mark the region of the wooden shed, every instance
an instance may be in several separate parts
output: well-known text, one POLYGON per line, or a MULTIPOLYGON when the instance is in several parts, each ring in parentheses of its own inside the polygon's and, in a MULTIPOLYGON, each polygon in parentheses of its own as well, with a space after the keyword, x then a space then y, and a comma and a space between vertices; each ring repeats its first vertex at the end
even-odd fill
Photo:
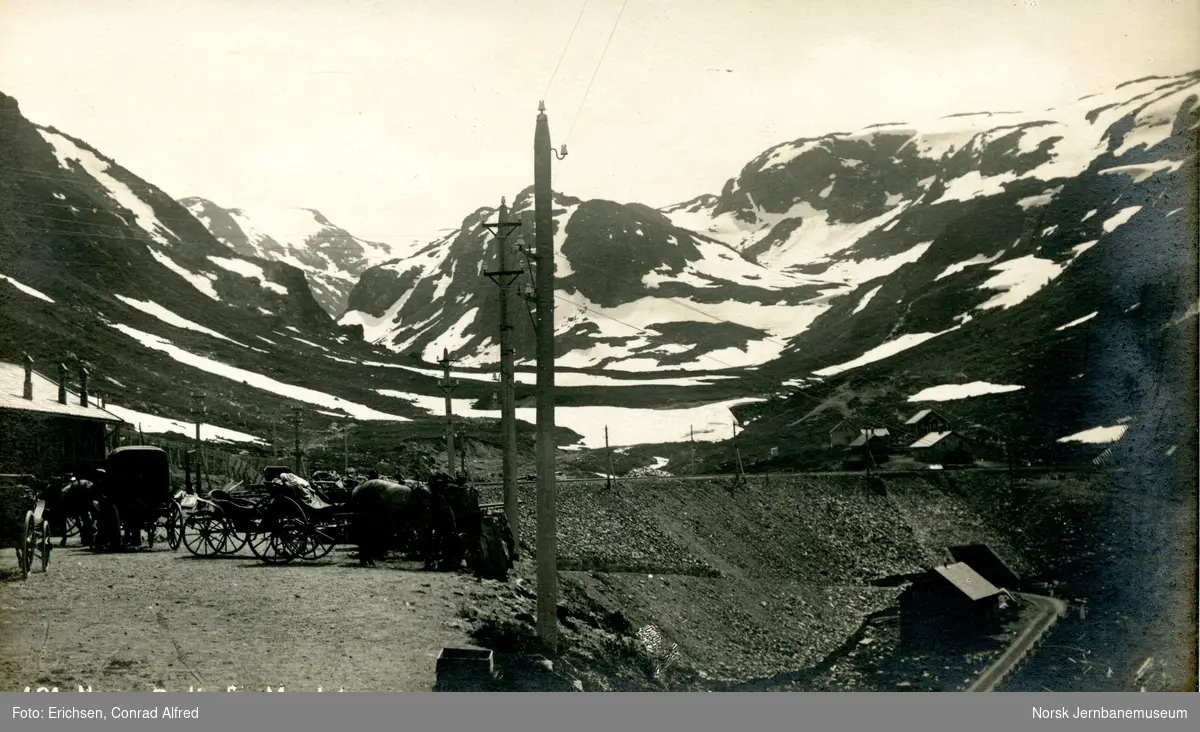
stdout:
POLYGON ((67 388, 67 369, 60 365, 58 383, 34 372, 32 360, 27 357, 23 365, 0 362, 0 473, 21 473, 43 478, 71 471, 85 471, 104 465, 110 430, 121 424, 122 420, 104 409, 88 391, 86 370, 81 370, 78 392, 67 388))
POLYGON ((930 432, 909 446, 912 456, 919 461, 932 464, 947 465, 958 465, 969 464, 973 461, 970 441, 953 431, 942 432, 930 432))
POLYGON ((946 550, 951 562, 964 563, 968 565, 985 579, 998 588, 1013 591, 1021 590, 1022 582, 1020 577, 989 545, 981 543, 948 546, 946 550))
POLYGON ((982 576, 966 563, 958 562, 936 567, 915 577, 899 598, 901 635, 905 642, 918 641, 951 640, 992 632, 1004 615, 1002 611, 1009 604, 1008 595, 982 576))
POLYGON ((905 422, 904 428, 913 434, 927 434, 933 432, 943 432, 951 430, 950 422, 944 416, 932 409, 922 409, 905 422))

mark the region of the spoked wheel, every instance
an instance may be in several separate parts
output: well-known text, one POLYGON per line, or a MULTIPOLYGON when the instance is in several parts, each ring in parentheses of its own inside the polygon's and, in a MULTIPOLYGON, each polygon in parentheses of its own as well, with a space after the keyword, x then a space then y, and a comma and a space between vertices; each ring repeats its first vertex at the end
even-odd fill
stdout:
POLYGON ((182 543, 189 552, 195 556, 202 557, 212 557, 218 555, 221 544, 221 526, 223 522, 220 517, 210 513, 196 513, 188 516, 184 521, 182 535, 182 543))
POLYGON ((32 561, 32 538, 34 527, 34 519, 31 511, 26 514, 22 530, 17 549, 19 566, 21 570, 23 580, 27 578, 31 569, 32 561))
POLYGON ((80 524, 77 517, 69 517, 65 519, 65 529, 64 538, 68 539, 80 535, 80 524))
POLYGON ((51 543, 50 526, 48 521, 43 521, 41 529, 40 543, 41 559, 41 570, 46 573, 50 557, 51 547, 51 543))
POLYGON ((178 502, 172 501, 171 507, 165 522, 165 531, 168 545, 172 551, 178 550, 182 539, 184 519, 181 507, 178 502))
POLYGON ((318 525, 305 522, 295 527, 294 543, 291 548, 298 558, 309 561, 314 561, 324 558, 332 551, 337 542, 333 533, 334 527, 326 525, 318 525))
POLYGON ((314 545, 312 538, 312 526, 303 519, 295 516, 288 515, 279 517, 275 524, 272 535, 276 553, 281 563, 289 563, 297 559, 306 557, 314 545))

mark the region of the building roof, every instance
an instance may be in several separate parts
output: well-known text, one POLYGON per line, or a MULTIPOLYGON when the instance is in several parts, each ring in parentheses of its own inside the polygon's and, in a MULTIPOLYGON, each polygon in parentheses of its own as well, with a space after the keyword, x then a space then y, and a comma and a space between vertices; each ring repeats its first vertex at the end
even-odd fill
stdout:
POLYGON ((958 562, 953 564, 935 567, 934 571, 948 581, 972 600, 976 601, 1000 594, 1000 590, 964 562, 958 562))
POLYGON ((68 389, 68 404, 59 404, 58 399, 58 383, 41 375, 35 370, 32 375, 33 398, 29 401, 23 397, 24 375, 24 365, 0 362, 0 410, 8 409, 117 423, 124 421, 115 415, 101 408, 92 399, 87 407, 81 406, 78 392, 68 389))
POLYGON ((989 545, 981 543, 946 547, 952 561, 967 563, 992 584, 998 587, 1009 589, 1017 589, 1021 583, 1020 577, 989 545))
POLYGON ((834 426, 829 432, 832 433, 841 429, 849 430, 853 430, 857 429, 850 421, 849 419, 843 419, 834 426))
POLYGON ((952 433, 952 431, 945 431, 943 432, 930 432, 909 446, 912 448, 927 448, 933 446, 952 433))
POLYGON ((913 425, 918 423, 933 412, 933 409, 924 409, 915 414, 915 415, 905 422, 906 425, 913 425))
POLYGON ((890 435, 887 429, 862 429, 859 434, 850 444, 851 448, 865 445, 868 439, 881 439, 890 435))

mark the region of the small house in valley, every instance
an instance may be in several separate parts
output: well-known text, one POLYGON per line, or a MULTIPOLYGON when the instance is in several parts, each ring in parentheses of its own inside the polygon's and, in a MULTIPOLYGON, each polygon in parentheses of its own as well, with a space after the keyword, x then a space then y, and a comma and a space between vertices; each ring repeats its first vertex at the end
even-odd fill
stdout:
POLYGON ((829 435, 830 445, 830 449, 835 449, 848 447, 853 440, 861 433, 861 429, 849 420, 843 420, 830 430, 829 435))
POLYGON ((1000 622, 1015 608, 1015 602, 1010 594, 990 582, 963 561, 935 567, 914 577, 899 599, 901 636, 904 643, 945 641, 987 634, 995 630, 1000 622))
POLYGON ((970 442, 965 438, 953 431, 942 431, 940 432, 930 432, 911 444, 909 448, 914 459, 926 463, 944 465, 961 465, 970 464, 973 460, 970 442))
POLYGON ((999 588, 1012 591, 1020 590, 1022 582, 1020 576, 986 543, 969 544, 950 546, 945 549, 950 563, 958 562, 967 564, 993 585, 999 588))
POLYGON ((927 434, 933 432, 942 432, 949 431, 951 427, 948 419, 934 410, 930 409, 924 409, 918 412, 905 422, 904 426, 911 434, 927 434))

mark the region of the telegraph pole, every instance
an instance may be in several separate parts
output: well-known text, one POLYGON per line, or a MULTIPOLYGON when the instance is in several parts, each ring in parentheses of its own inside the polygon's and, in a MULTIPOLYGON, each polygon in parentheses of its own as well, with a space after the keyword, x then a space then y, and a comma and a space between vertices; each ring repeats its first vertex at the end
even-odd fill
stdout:
POLYGON ((606 424, 605 429, 605 444, 608 472, 608 477, 605 486, 611 488, 614 472, 612 460, 612 456, 609 443, 609 438, 608 427, 606 424))
POLYGON ((520 268, 513 268, 509 261, 510 250, 508 240, 511 233, 520 226, 520 222, 510 221, 505 200, 502 196, 497 223, 483 223, 496 239, 498 255, 497 270, 484 272, 486 276, 499 286, 499 339, 501 358, 500 366, 501 416, 501 425, 503 452, 502 474, 503 496, 506 517, 514 538, 515 562, 519 557, 519 519, 517 481, 517 448, 515 410, 515 392, 514 349, 510 341, 513 327, 510 322, 510 295, 511 287, 523 272, 520 268))
MULTIPOLYGON (((193 412, 195 424, 195 436, 197 463, 196 476, 195 484, 198 490, 201 485, 200 472, 203 468, 207 479, 206 461, 203 454, 203 447, 201 437, 201 428, 202 416, 205 410, 203 401, 205 398, 205 393, 194 393, 190 396, 193 400, 193 412)), ((211 482, 209 482, 209 488, 211 491, 211 482)))
POLYGON ((556 502, 554 422, 554 307, 555 265, 553 243, 551 160, 552 154, 560 159, 566 155, 565 144, 560 155, 551 147, 549 127, 544 102, 539 102, 539 113, 536 119, 534 148, 536 300, 537 344, 537 466, 538 486, 536 548, 537 568, 537 623, 539 636, 547 652, 554 656, 558 650, 557 587, 556 502))
POLYGON ((447 473, 453 476, 455 472, 455 452, 453 415, 451 394, 458 385, 457 381, 450 378, 450 371, 452 362, 448 354, 448 349, 444 349, 443 358, 438 362, 443 368, 443 379, 439 384, 439 388, 444 392, 447 423, 447 473))
POLYGON ((348 430, 343 433, 343 458, 344 456, 342 476, 345 476, 348 472, 348 430))
POLYGON ((691 474, 696 475, 695 460, 695 451, 694 430, 693 426, 689 426, 689 435, 690 457, 691 474))
POLYGON ((298 405, 292 407, 293 414, 291 420, 293 426, 294 436, 294 449, 293 453, 294 459, 294 471, 297 476, 300 476, 302 467, 301 463, 303 452, 301 449, 300 436, 300 430, 302 422, 301 409, 298 405))

